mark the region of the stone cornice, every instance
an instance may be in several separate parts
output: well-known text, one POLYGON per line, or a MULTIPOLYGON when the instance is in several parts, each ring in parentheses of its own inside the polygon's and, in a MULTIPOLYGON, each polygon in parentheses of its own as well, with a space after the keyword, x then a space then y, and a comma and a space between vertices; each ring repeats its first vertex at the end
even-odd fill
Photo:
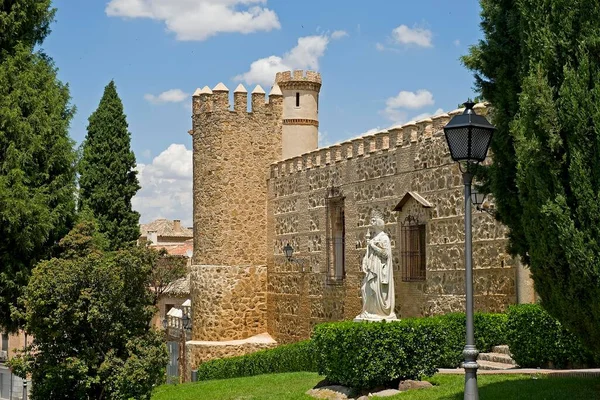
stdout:
POLYGON ((309 125, 318 127, 319 125, 319 121, 311 119, 284 119, 283 121, 283 125, 309 125))
POLYGON ((321 83, 314 82, 310 81, 283 81, 277 83, 281 90, 309 90, 319 92, 321 87, 321 83))

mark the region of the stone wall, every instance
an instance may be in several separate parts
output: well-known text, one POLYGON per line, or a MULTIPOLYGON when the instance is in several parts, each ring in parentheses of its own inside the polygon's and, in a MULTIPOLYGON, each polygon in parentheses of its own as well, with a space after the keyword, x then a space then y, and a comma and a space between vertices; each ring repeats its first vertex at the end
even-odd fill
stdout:
POLYGON ((192 340, 213 341, 224 341, 244 339, 267 331, 266 322, 266 301, 267 271, 266 266, 214 266, 203 265, 192 267, 191 280, 193 330, 192 340))
MULTIPOLYGON (((464 249, 463 186, 460 171, 449 155, 442 128, 450 120, 450 115, 444 114, 377 134, 355 139, 273 164, 270 169, 268 206, 267 237, 271 250, 267 260, 268 274, 267 300, 269 332, 280 342, 290 342, 308 337, 314 325, 320 322, 353 318, 361 311, 360 287, 363 276, 360 267, 366 244, 365 239, 372 209, 382 212, 394 250, 394 277, 396 288, 396 312, 400 317, 421 316, 464 310, 464 249), (418 282, 403 282, 400 269, 399 226, 407 212, 416 213, 426 224, 426 280, 418 282), (328 279, 326 219, 326 196, 331 186, 345 195, 345 278, 341 280, 328 279), (405 207, 402 212, 392 211, 408 191, 416 192, 433 205, 430 209, 419 206, 405 207), (286 262, 282 249, 288 242, 295 248, 294 256, 307 266, 303 270, 301 262, 286 262)), ((473 247, 475 310, 500 311, 516 301, 516 265, 505 249, 507 241, 505 229, 486 213, 473 211, 473 247)), ((486 112, 481 104, 475 107, 478 113, 486 112)))
POLYGON ((193 157, 194 249, 191 282, 193 325, 192 339, 212 341, 242 339, 266 331, 266 272, 265 261, 267 252, 264 234, 266 230, 266 204, 267 198, 266 181, 270 164, 281 158, 282 105, 283 100, 281 94, 273 94, 266 99, 265 92, 257 85, 250 98, 251 111, 248 111, 248 94, 241 84, 235 91, 231 108, 229 90, 221 83, 212 91, 206 87, 195 92, 192 100, 193 114, 192 119, 193 157))
POLYGON ((229 108, 229 93, 221 83, 212 93, 207 89, 193 97, 193 158, 194 180, 193 188, 194 202, 194 250, 193 263, 199 265, 263 265, 267 254, 264 234, 266 227, 265 205, 267 200, 266 181, 270 164, 281 158, 282 95, 271 95, 266 104, 264 91, 260 89, 252 93, 252 111, 247 112, 247 92, 234 92, 234 109, 229 108))
POLYGON ((193 368, 197 368, 201 363, 215 359, 238 356, 243 355, 270 348, 276 347, 277 343, 268 335, 259 335, 245 340, 223 341, 219 342, 207 341, 190 341, 186 342, 186 359, 193 368))

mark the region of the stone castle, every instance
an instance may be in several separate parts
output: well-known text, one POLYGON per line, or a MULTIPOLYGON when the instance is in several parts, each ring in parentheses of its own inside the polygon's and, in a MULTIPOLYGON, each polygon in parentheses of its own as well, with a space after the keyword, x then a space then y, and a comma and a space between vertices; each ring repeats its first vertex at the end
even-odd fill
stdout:
MULTIPOLYGON (((459 110, 406 124, 323 148, 318 147, 320 73, 296 71, 278 73, 268 97, 259 85, 252 91, 249 112, 247 90, 240 84, 234 91, 232 108, 228 89, 221 83, 212 89, 198 89, 193 96, 193 117, 194 221, 194 248, 191 284, 193 325, 192 340, 186 344, 190 368, 207 359, 236 354, 308 338, 314 325, 325 321, 352 320, 361 310, 360 287, 363 275, 360 268, 372 209, 382 213, 393 246, 396 313, 400 318, 464 311, 464 250, 463 185, 458 166, 451 160, 442 129, 459 110), (282 250, 289 243, 295 251, 290 262, 282 250)), ((506 230, 486 212, 473 211, 474 290, 476 311, 503 311, 509 304, 534 301, 529 272, 506 252, 506 230)), ((486 114, 485 104, 475 105, 476 112, 486 114)))

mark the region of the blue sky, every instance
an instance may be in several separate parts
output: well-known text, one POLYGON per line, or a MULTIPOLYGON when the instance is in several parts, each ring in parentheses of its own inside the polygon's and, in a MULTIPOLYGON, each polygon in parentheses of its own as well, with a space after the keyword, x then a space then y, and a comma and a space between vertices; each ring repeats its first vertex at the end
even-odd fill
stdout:
POLYGON ((457 3, 440 0, 405 1, 399 0, 344 1, 234 0, 54 0, 54 6, 58 9, 51 33, 42 47, 55 61, 61 80, 68 83, 77 112, 71 127, 71 136, 79 143, 85 138, 88 117, 97 106, 105 85, 113 78, 125 107, 132 138, 132 147, 136 155, 142 188, 134 200, 134 207, 142 213, 142 224, 158 217, 177 218, 191 226, 191 138, 187 132, 191 127, 190 109, 191 95, 196 88, 223 82, 232 91, 241 82, 250 90, 259 82, 268 92, 273 71, 292 68, 315 69, 321 72, 323 79, 320 101, 320 129, 323 144, 338 142, 374 129, 381 129, 441 110, 451 110, 468 97, 474 97, 472 74, 460 64, 459 58, 480 38, 478 1, 470 0, 457 3))

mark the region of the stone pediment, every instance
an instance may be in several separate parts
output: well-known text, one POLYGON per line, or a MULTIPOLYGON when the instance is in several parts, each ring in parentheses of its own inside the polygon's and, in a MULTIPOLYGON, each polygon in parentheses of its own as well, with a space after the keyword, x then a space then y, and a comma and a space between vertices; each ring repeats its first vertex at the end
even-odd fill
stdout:
POLYGON ((432 208, 434 204, 432 204, 420 195, 420 194, 416 192, 412 192, 408 191, 396 206, 393 211, 398 211, 398 212, 402 211, 403 206, 411 199, 415 200, 418 203, 424 208, 432 208))

